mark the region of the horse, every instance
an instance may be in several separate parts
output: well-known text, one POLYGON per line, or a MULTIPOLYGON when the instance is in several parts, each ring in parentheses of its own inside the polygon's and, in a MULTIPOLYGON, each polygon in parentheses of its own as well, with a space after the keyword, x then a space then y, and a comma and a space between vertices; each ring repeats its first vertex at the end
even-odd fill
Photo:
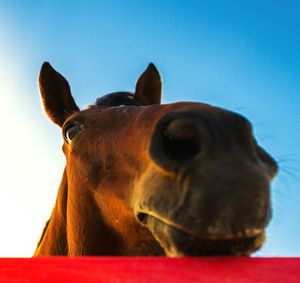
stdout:
POLYGON ((42 104, 49 118, 62 129, 63 147, 66 163, 55 204, 33 256, 65 255, 70 256, 228 256, 249 256, 263 245, 265 238, 265 230, 271 218, 270 184, 278 169, 275 160, 256 142, 251 123, 240 114, 208 104, 195 102, 180 102, 161 105, 162 84, 160 75, 154 64, 150 64, 137 80, 134 92, 114 92, 99 98, 90 106, 82 110, 76 105, 68 81, 48 63, 44 62, 41 68, 38 81, 42 104))

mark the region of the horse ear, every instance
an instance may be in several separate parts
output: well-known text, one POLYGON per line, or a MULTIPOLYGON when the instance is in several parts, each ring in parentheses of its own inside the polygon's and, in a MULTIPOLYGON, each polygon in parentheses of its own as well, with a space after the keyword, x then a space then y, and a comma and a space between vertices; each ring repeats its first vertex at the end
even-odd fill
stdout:
POLYGON ((146 70, 144 72, 137 81, 135 93, 135 99, 141 103, 143 105, 160 104, 161 100, 162 85, 160 75, 158 71, 153 63, 150 63, 146 70))
POLYGON ((79 111, 79 109, 74 100, 71 94, 70 86, 65 78, 61 74, 54 70, 48 62, 44 62, 41 69, 38 81, 39 85, 39 88, 44 108, 49 118, 55 123, 61 127, 69 116, 73 113, 79 111))

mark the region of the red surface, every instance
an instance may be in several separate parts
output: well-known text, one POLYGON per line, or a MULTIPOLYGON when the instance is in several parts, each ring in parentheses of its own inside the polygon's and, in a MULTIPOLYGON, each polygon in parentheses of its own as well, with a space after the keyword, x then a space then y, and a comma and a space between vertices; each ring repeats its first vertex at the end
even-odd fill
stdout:
POLYGON ((36 258, 0 259, 0 281, 5 283, 14 282, 22 283, 33 282, 81 282, 85 283, 98 282, 137 282, 141 283, 150 282, 170 282, 174 283, 178 282, 182 283, 187 282, 210 282, 208 283, 220 282, 224 283, 231 282, 240 282, 244 283, 251 282, 269 282, 273 283, 300 282, 300 258, 186 258, 141 258, 137 257, 131 258, 118 257, 114 258, 108 257, 82 258, 75 258, 54 257, 50 258, 36 258))

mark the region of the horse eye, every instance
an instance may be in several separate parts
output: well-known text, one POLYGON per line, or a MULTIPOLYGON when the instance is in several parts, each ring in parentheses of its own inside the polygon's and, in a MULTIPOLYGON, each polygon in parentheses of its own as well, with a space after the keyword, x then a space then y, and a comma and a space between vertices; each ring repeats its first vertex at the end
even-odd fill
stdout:
POLYGON ((74 122, 70 122, 65 126, 63 131, 64 139, 69 143, 73 142, 72 141, 78 134, 82 129, 78 123, 74 122))

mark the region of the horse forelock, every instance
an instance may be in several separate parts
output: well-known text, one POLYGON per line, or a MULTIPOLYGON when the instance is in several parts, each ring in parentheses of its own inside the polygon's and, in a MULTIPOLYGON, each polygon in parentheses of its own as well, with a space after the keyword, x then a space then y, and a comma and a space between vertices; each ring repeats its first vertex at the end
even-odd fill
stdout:
POLYGON ((128 92, 113 92, 115 93, 110 93, 100 97, 96 99, 96 101, 91 107, 95 106, 98 107, 105 107, 124 106, 139 106, 142 104, 136 100, 134 95, 132 93, 128 92))

